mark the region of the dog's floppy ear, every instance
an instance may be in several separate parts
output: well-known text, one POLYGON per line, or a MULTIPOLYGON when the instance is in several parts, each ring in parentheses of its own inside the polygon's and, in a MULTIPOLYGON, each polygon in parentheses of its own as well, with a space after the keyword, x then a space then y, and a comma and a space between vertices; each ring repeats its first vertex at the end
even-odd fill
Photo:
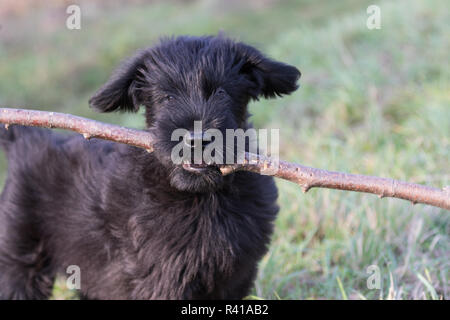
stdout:
POLYGON ((113 73, 109 80, 90 98, 89 103, 90 107, 99 112, 110 112, 118 110, 123 111, 128 111, 137 112, 142 102, 140 88, 141 90, 142 73, 145 68, 144 60, 150 55, 149 50, 140 50, 135 55, 121 63, 121 64, 113 73))
POLYGON ((285 64, 281 62, 278 62, 266 57, 260 52, 254 48, 239 42, 238 47, 241 63, 240 73, 245 75, 252 81, 254 85, 251 89, 252 98, 256 99, 260 96, 264 96, 266 98, 271 98, 291 93, 298 88, 297 82, 302 74, 300 72, 296 67, 285 64))

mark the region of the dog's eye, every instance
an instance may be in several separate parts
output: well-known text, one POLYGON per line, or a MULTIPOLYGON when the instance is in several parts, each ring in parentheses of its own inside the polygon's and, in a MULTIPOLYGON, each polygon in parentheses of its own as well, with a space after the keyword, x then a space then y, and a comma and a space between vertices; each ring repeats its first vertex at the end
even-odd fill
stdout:
POLYGON ((220 88, 216 90, 216 94, 220 96, 222 96, 226 94, 226 91, 224 89, 220 88))
POLYGON ((175 100, 173 99, 175 98, 171 95, 166 95, 163 99, 163 101, 168 102, 175 100))

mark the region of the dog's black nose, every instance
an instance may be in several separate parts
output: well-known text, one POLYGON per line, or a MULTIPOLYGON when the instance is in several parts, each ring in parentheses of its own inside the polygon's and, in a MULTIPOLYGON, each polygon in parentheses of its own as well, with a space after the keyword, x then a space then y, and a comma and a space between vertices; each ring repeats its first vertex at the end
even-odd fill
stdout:
POLYGON ((211 142, 211 136, 204 132, 195 132, 191 131, 186 134, 186 135, 184 139, 185 144, 190 147, 193 148, 198 145, 204 147, 211 142))

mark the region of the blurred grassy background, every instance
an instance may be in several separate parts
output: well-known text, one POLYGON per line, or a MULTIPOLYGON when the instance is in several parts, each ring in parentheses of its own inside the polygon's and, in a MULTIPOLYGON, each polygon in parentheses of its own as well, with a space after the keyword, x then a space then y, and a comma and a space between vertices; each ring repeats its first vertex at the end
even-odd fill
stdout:
MULTIPOLYGON (((389 177, 441 187, 450 184, 450 75, 449 64, 450 40, 450 16, 446 0, 356 1, 271 0, 231 1, 200 0, 196 1, 78 1, 82 9, 82 29, 73 31, 65 28, 67 1, 58 1, 4 0, 0 6, 0 105, 61 111, 138 128, 144 126, 141 115, 122 114, 106 115, 93 113, 87 106, 88 98, 105 80, 120 60, 138 48, 149 46, 161 35, 184 34, 214 34, 221 30, 238 39, 257 46, 274 58, 295 65, 302 71, 301 88, 293 95, 280 100, 262 101, 251 104, 256 127, 280 128, 281 158, 320 168, 389 177), (382 29, 370 31, 366 27, 366 8, 370 3, 381 6, 382 29)), ((312 190, 305 196, 295 184, 279 181, 281 210, 270 250, 262 261, 252 297, 279 299, 376 299, 380 298, 427 299, 449 298, 450 219, 447 211, 394 199, 379 200, 376 196, 328 190, 312 190), (377 264, 381 272, 382 290, 368 289, 366 267, 377 264)), ((71 298, 74 294, 64 289, 64 281, 60 279, 55 286, 54 299, 71 298)), ((0 162, 0 181, 4 181, 7 165, 2 155, 0 162)))

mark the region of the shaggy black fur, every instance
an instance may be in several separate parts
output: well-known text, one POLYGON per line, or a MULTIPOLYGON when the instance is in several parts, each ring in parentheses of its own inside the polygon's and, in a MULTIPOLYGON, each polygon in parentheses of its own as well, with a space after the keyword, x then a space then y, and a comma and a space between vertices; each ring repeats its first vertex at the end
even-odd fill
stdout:
POLYGON ((248 128, 247 104, 251 98, 280 96, 295 91, 300 74, 296 68, 267 58, 254 48, 221 36, 180 37, 161 40, 155 47, 143 50, 124 63, 90 101, 91 107, 102 112, 119 110, 134 111, 145 105, 148 129, 156 138, 155 153, 124 145, 97 140, 86 141, 78 135, 59 135, 49 130, 11 126, 9 130, 0 129, 0 145, 7 151, 9 170, 5 188, 0 199, 0 299, 40 299, 49 297, 56 273, 64 273, 70 264, 81 268, 81 297, 94 299, 240 299, 247 295, 254 279, 258 262, 267 249, 278 208, 276 204, 277 191, 272 177, 240 172, 223 177, 215 166, 211 166, 200 172, 191 172, 173 164, 170 159, 171 148, 178 142, 171 142, 171 132, 177 128, 192 128, 194 120, 201 120, 204 128, 248 128))

